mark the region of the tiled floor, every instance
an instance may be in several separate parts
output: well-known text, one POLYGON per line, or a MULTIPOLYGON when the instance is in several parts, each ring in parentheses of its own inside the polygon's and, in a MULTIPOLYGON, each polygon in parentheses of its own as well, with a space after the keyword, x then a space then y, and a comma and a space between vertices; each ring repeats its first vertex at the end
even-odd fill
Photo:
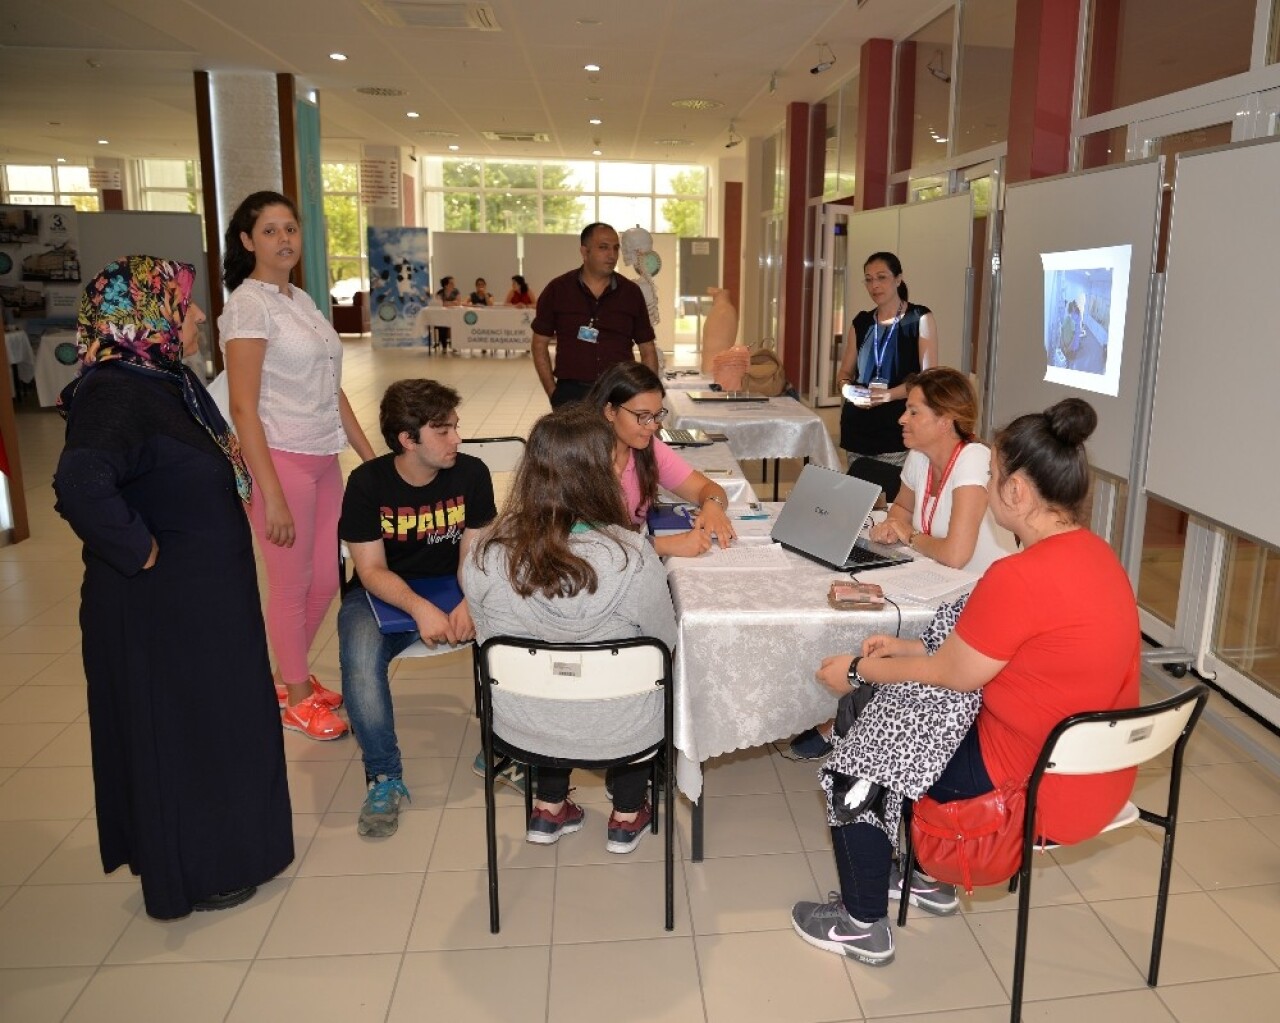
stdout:
MULTIPOLYGON (((675 931, 662 930, 660 843, 649 838, 625 860, 603 852, 604 795, 598 778, 577 780, 588 815, 585 830, 550 848, 524 844, 517 799, 501 795, 502 934, 487 933, 481 790, 469 767, 477 744, 468 662, 461 656, 399 662, 395 679, 399 728, 413 800, 391 840, 361 840, 354 831, 363 780, 354 740, 322 744, 286 734, 298 859, 244 907, 163 924, 147 918, 128 872, 103 877, 97 855, 77 614, 78 546, 53 511, 49 479, 60 445, 61 421, 29 400, 19 418, 33 539, 0 551, 0 1019, 7 1021, 409 1021, 792 1021, 901 1020, 991 1023, 1007 1019, 1015 901, 1002 889, 981 890, 948 920, 913 914, 891 968, 875 970, 816 951, 793 936, 787 911, 794 900, 819 898, 836 883, 813 769, 761 748, 723 759, 708 770, 708 859, 688 862, 687 808, 682 808, 675 931)), ((1141 827, 1042 858, 1035 875, 1027 1020, 1137 1023, 1275 1019, 1280 1001, 1280 785, 1247 756, 1203 725, 1191 748, 1160 988, 1148 990, 1143 979, 1160 845, 1141 827)), ((347 391, 372 434, 381 389, 400 375, 438 375, 463 391, 463 432, 474 435, 522 434, 545 408, 527 360, 442 359, 407 353, 371 353, 366 341, 348 344, 347 391)), ((330 626, 317 646, 314 668, 323 680, 337 684, 336 639, 330 626)), ((1167 767, 1144 771, 1138 793, 1157 795, 1167 767)), ((1280 753, 1280 740, 1246 722, 1254 736, 1280 753)), ((183 625, 200 633, 198 614, 183 625)))

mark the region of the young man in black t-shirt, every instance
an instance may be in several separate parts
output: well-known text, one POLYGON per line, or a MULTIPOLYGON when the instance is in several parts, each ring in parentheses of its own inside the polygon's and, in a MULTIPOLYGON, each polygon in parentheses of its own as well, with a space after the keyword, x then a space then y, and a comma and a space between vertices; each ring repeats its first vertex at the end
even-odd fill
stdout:
POLYGON ((401 758, 396 737, 388 675, 389 661, 419 638, 429 646, 467 643, 475 637, 466 599, 447 612, 414 592, 405 580, 427 577, 456 576, 476 531, 496 516, 491 476, 483 461, 459 452, 457 405, 461 402, 456 391, 428 379, 398 380, 387 389, 380 406, 380 430, 391 451, 356 468, 347 480, 338 535, 347 545, 356 570, 352 587, 343 599, 337 620, 344 697, 355 735, 361 746, 368 792, 357 826, 360 835, 387 836, 396 831, 400 801, 409 795, 403 783, 401 758), (382 635, 364 590, 411 615, 418 630, 382 635))

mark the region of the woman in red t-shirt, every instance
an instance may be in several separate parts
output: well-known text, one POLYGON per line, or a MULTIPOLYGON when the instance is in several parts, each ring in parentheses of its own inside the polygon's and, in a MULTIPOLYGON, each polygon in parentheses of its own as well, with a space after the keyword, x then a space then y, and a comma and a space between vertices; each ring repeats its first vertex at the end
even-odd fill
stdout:
MULTIPOLYGON (((921 642, 875 635, 864 642, 860 658, 842 654, 824 659, 817 679, 838 696, 863 683, 882 685, 913 680, 967 693, 982 689, 984 702, 976 720, 929 794, 940 802, 973 798, 1009 781, 1026 779, 1048 734, 1061 718, 1083 711, 1130 708, 1137 705, 1140 637, 1136 606, 1130 581, 1108 545, 1081 525, 1090 472, 1083 444, 1098 422, 1088 403, 1071 397, 1041 413, 1021 416, 995 437, 988 500, 996 521, 1019 537, 1024 550, 992 564, 974 590, 953 631, 933 656, 924 656, 921 642)), ((892 960, 895 950, 887 916, 889 898, 902 898, 902 880, 886 832, 868 823, 857 823, 831 828, 841 887, 840 899, 821 904, 802 902, 793 907, 793 927, 810 944, 880 966, 892 960)), ((1047 777, 1040 790, 1039 815, 1043 835, 1058 843, 1075 843, 1100 832, 1129 797, 1136 772, 1129 770, 1104 775, 1047 777)), ((954 888, 916 874, 911 878, 910 902, 940 915, 959 907, 954 888)))

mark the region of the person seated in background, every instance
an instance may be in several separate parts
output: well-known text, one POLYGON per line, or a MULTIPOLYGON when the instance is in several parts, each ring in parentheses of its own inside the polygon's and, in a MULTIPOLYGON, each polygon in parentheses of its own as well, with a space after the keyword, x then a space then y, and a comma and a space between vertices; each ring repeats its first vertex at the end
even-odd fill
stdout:
POLYGON ((523 275, 516 274, 511 277, 512 285, 505 299, 505 304, 511 306, 531 306, 535 305, 537 297, 529 287, 523 275))
MULTIPOLYGON (((614 433, 593 408, 576 402, 541 417, 532 428, 505 507, 491 528, 477 539, 462 571, 479 643, 499 634, 548 642, 592 642, 648 636, 673 649, 678 633, 664 568, 656 552, 634 528, 614 472, 614 433)), ((516 745, 554 753, 557 737, 572 737, 574 750, 603 760, 663 739, 664 701, 657 686, 644 710, 631 716, 623 733, 607 702, 582 701, 569 710, 560 703, 551 717, 494 690, 494 714, 531 737, 523 741, 507 733, 516 745)), ((606 851, 620 855, 634 851, 652 821, 652 805, 647 796, 648 762, 610 768, 606 781, 613 798, 607 826, 606 851)), ((585 812, 569 798, 570 770, 539 767, 536 773, 536 798, 525 836, 529 843, 548 845, 582 828, 585 812)))
MULTIPOLYGON (((837 696, 864 685, 893 686, 911 681, 961 692, 982 692, 982 708, 927 794, 940 802, 970 799, 1028 777, 1049 733, 1063 718, 1084 711, 1135 708, 1138 700, 1141 638, 1133 587, 1111 547, 1082 524, 1091 475, 1084 443, 1098 423, 1091 405, 1070 397, 1043 412, 1020 416, 996 435, 987 500, 997 522, 1020 538, 1023 549, 993 563, 971 593, 951 633, 929 657, 920 641, 873 635, 862 644, 861 656, 841 655, 825 658, 816 674, 819 682, 837 696)), ((792 911, 793 928, 810 945, 876 965, 886 965, 895 957, 888 899, 905 897, 928 911, 945 915, 959 907, 954 888, 914 875, 906 892, 892 858, 895 835, 864 818, 840 825, 831 804, 827 810, 841 890, 824 903, 797 902, 792 911)), ((1037 836, 1061 844, 1077 843, 1100 832, 1130 797, 1137 769, 1085 776, 1047 775, 1039 795, 1037 836)))
MULTIPOLYGON (((883 543, 901 543, 941 564, 979 574, 1006 553, 997 540, 994 523, 987 502, 987 486, 990 475, 990 449, 976 440, 977 398, 967 377, 955 369, 940 366, 907 378, 906 412, 899 418, 908 455, 902 471, 900 488, 886 519, 869 530, 870 539, 883 543)), ((791 753, 801 760, 819 759, 830 753, 831 722, 803 732, 790 743, 791 753)))
POLYGON ((695 556, 710 549, 713 535, 722 547, 728 547, 737 537, 727 513, 728 499, 723 487, 688 465, 681 456, 656 436, 669 411, 661 405, 666 391, 657 373, 638 362, 621 362, 609 368, 596 382, 583 402, 609 423, 614 435, 614 468, 634 525, 644 524, 648 510, 657 498, 659 485, 699 508, 688 532, 654 538, 653 543, 659 555, 695 556))
MULTIPOLYGON (((446 276, 441 279, 441 286, 437 291, 435 296, 437 301, 445 307, 454 307, 463 305, 461 295, 455 284, 453 276, 446 276)), ((451 338, 451 329, 447 327, 435 327, 437 341, 443 351, 449 349, 451 338)))
POLYGON ((339 657, 349 718, 362 752, 367 792, 356 826, 360 836, 386 837, 397 831, 400 802, 410 795, 402 780, 402 761, 397 741, 388 674, 389 662, 419 638, 429 647, 467 643, 475 634, 466 598, 448 611, 414 592, 406 580, 460 575, 460 564, 478 528, 489 524, 496 514, 490 471, 481 460, 459 451, 458 392, 430 379, 411 379, 394 382, 383 395, 379 412, 380 431, 391 452, 366 462, 351 473, 343 500, 338 535, 347 546, 356 572, 338 612, 339 657), (411 615, 417 630, 382 634, 365 592, 411 615))
POLYGON ((495 302, 495 298, 488 290, 485 278, 477 278, 475 282, 475 290, 469 295, 468 304, 472 306, 492 306, 495 302))

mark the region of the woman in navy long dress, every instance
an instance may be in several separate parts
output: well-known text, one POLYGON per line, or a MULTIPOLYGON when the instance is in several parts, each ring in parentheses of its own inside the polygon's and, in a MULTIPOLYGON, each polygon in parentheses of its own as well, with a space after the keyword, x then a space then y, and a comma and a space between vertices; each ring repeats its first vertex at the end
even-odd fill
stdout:
POLYGON ((64 391, 59 403, 67 422, 66 442, 54 478, 58 510, 84 542, 81 622, 100 851, 106 873, 125 865, 140 876, 147 914, 164 920, 238 904, 289 864, 294 854, 285 761, 244 501, 251 485, 233 436, 200 382, 180 359, 194 350, 203 313, 191 300, 193 266, 139 255, 111 263, 87 286, 79 311, 80 374, 64 391))

